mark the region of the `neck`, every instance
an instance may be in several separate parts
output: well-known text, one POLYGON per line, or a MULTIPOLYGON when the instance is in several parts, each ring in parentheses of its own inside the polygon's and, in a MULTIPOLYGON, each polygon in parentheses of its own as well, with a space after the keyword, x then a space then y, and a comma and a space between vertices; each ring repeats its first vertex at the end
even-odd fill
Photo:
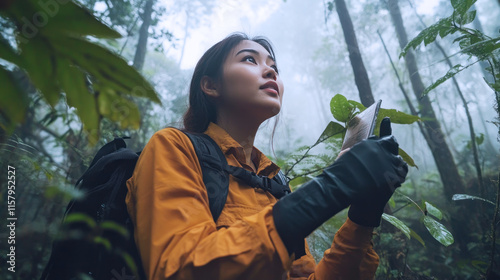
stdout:
POLYGON ((224 114, 223 112, 219 112, 217 120, 217 125, 224 129, 230 136, 242 146, 245 154, 246 163, 253 167, 251 159, 255 136, 259 127, 261 123, 259 122, 253 121, 240 116, 230 115, 224 114))

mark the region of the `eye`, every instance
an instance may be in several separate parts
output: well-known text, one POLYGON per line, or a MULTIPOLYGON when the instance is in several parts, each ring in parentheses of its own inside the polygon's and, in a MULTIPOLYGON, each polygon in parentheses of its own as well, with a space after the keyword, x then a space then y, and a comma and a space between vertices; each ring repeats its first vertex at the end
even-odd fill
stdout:
POLYGON ((253 56, 245 56, 242 61, 248 61, 252 63, 257 64, 256 61, 253 56))
POLYGON ((279 71, 277 65, 272 65, 271 67, 274 69, 277 74, 279 74, 279 71))

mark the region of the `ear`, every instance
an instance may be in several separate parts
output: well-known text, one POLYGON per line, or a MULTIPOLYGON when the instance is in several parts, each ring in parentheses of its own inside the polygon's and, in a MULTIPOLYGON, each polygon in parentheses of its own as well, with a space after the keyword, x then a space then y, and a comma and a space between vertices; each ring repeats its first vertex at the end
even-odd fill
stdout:
POLYGON ((211 77, 206 76, 202 77, 200 84, 202 91, 209 96, 216 98, 220 96, 220 94, 218 91, 218 85, 210 78, 211 77))

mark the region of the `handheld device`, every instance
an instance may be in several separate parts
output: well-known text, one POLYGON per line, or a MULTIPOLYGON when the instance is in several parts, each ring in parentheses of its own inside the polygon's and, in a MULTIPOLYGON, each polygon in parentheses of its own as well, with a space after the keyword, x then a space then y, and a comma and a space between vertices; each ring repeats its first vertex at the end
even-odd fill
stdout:
POLYGON ((357 115, 348 122, 346 132, 342 146, 340 151, 350 148, 357 143, 373 135, 376 121, 382 100, 379 100, 373 104, 357 115))

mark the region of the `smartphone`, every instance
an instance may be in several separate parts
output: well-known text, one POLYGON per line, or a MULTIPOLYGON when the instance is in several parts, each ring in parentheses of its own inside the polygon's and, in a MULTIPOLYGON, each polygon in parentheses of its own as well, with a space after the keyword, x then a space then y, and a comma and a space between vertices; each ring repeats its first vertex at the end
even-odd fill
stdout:
POLYGON ((373 135, 378 114, 382 100, 379 100, 373 104, 357 115, 348 122, 347 128, 342 146, 340 151, 350 148, 359 142, 373 135))

